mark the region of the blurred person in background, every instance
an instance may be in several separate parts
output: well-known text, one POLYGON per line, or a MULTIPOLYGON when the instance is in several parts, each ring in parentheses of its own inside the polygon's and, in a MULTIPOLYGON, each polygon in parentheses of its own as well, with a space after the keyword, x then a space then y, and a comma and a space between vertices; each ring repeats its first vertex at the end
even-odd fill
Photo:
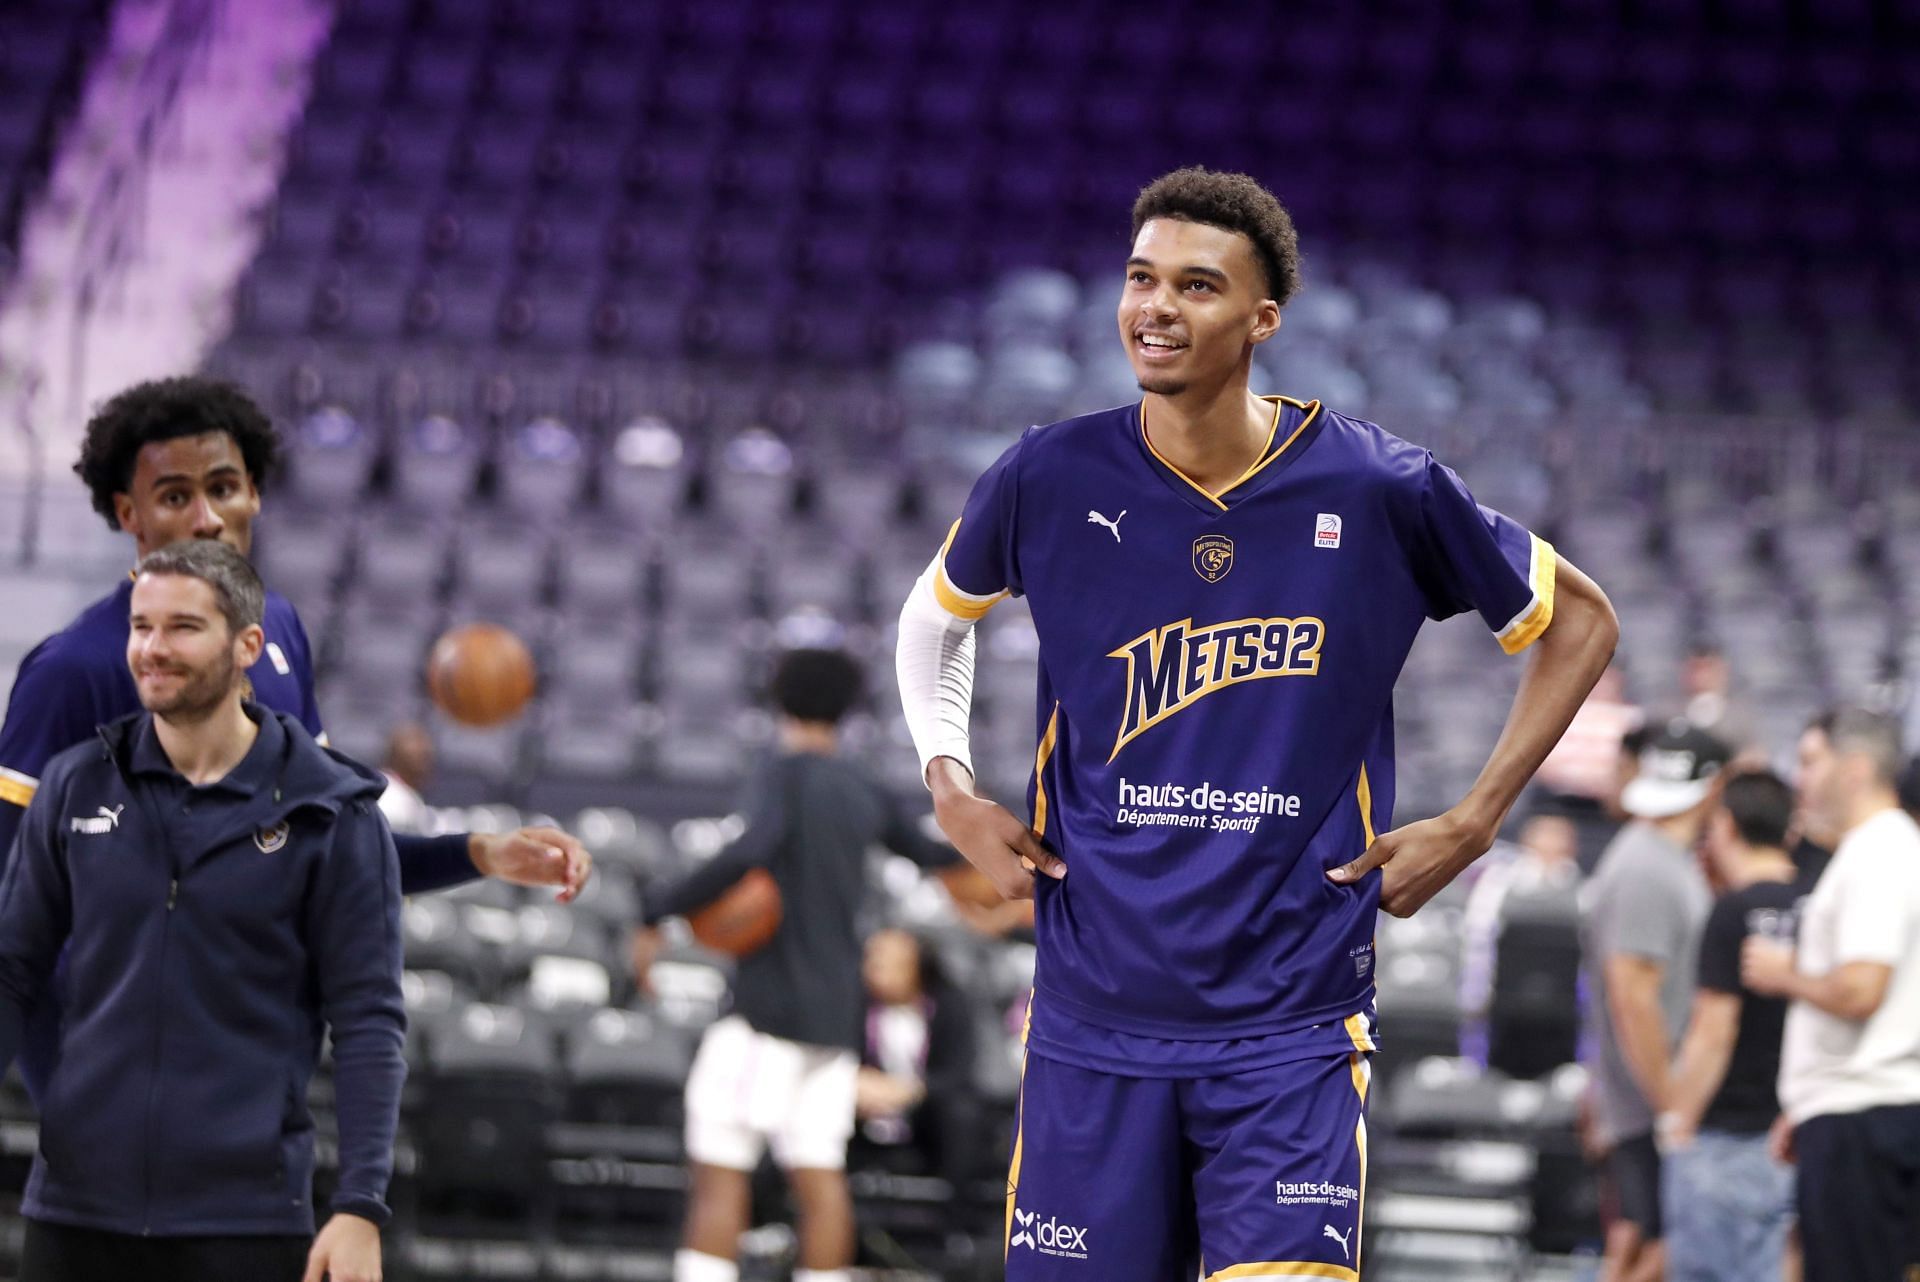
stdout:
MULTIPOLYGON (((1467 898, 1462 925, 1462 1054, 1486 1064, 1489 1034, 1488 1023, 1500 961, 1500 936, 1509 902, 1563 900, 1571 911, 1576 901, 1581 875, 1578 863, 1578 834, 1571 820, 1556 811, 1544 810, 1532 814, 1521 826, 1515 841, 1498 843, 1481 862, 1481 870, 1467 898)), ((1566 995, 1569 1004, 1577 998, 1571 990, 1566 995)))
MULTIPOLYGON (((113 397, 89 421, 74 470, 90 491, 94 508, 113 528, 131 534, 137 559, 184 539, 216 540, 248 556, 265 488, 279 461, 280 439, 267 415, 239 387, 195 375, 141 383, 113 397)), ((93 737, 97 727, 139 710, 138 693, 125 661, 132 580, 127 579, 29 652, 19 667, 0 732, 0 853, 7 849, 39 782, 40 771, 56 753, 93 737)), ((445 888, 486 874, 524 885, 557 885, 562 903, 576 896, 590 874, 592 858, 574 838, 553 828, 535 827, 505 833, 396 838, 404 894, 445 888)), ((270 711, 286 713, 324 745, 307 634, 290 602, 268 590, 263 614, 263 658, 248 674, 255 701, 270 711)), ((20 1057, 23 1080, 38 1101, 59 1031, 59 1004, 49 992, 31 1021, 20 1057)))
POLYGON ((1715 781, 1732 754, 1718 739, 1676 720, 1653 732, 1640 757, 1639 772, 1622 793, 1622 806, 1633 819, 1610 844, 1582 896, 1582 933, 1590 996, 1591 1110, 1594 1143, 1606 1154, 1602 1173, 1615 1213, 1607 1232, 1603 1282, 1656 1282, 1664 1265, 1660 1162, 1654 1135, 1656 1116, 1669 1107, 1671 1054, 1684 1028, 1693 991, 1699 935, 1710 908, 1711 895, 1694 849, 1714 803, 1715 781))
POLYGON ((1794 809, 1793 789, 1770 771, 1731 773, 1707 822, 1702 846, 1725 892, 1714 904, 1703 931, 1691 1014, 1672 1073, 1668 1106, 1656 1121, 1662 1164, 1669 1282, 1750 1282, 1781 1277, 1793 1213, 1793 1169, 1769 1154, 1768 1133, 1780 1114, 1776 1088, 1787 1002, 1749 989, 1740 981, 1741 955, 1746 938, 1792 941, 1800 903, 1810 889, 1787 851, 1794 809))
POLYGON ((392 840, 374 802, 382 785, 376 773, 318 746, 295 718, 249 700, 246 674, 264 653, 264 587, 244 558, 224 545, 192 540, 144 557, 134 582, 124 658, 144 709, 102 728, 97 738, 56 755, 21 827, 0 892, 0 1071, 13 1060, 44 993, 57 984, 68 1011, 43 1097, 38 1148, 25 1194, 24 1282, 291 1282, 295 1279, 377 1282, 405 1060, 399 879, 392 840), (331 1038, 339 1135, 338 1186, 325 1227, 314 1237, 315 1128, 305 1100, 326 1036, 331 1038))
POLYGON ((1732 668, 1719 644, 1709 640, 1699 640, 1690 645, 1681 667, 1681 700, 1677 715, 1724 742, 1739 756, 1754 745, 1756 739, 1751 712, 1735 692, 1732 668))
POLYGON ((900 928, 877 930, 866 942, 863 971, 868 997, 864 1045, 856 1089, 856 1112, 860 1122, 859 1144, 880 1154, 905 1148, 917 1156, 912 1166, 943 1176, 959 1194, 981 1169, 978 1139, 981 1117, 972 1079, 976 1047, 973 1021, 964 995, 945 980, 935 960, 915 935, 900 928))
POLYGON ((380 799, 380 808, 395 834, 428 834, 434 830, 434 815, 422 796, 431 783, 436 757, 434 743, 428 730, 418 722, 398 723, 390 730, 381 769, 389 784, 380 799))
POLYGON ((1805 809, 1840 837, 1833 856, 1802 909, 1796 946, 1751 936, 1743 948, 1742 980, 1749 990, 1789 999, 1778 1086, 1783 1115, 1773 1128, 1776 1154, 1798 1157, 1797 1206, 1807 1282, 1906 1282, 1920 1266, 1920 826, 1898 806, 1897 783, 1905 764, 1898 721, 1882 713, 1850 707, 1821 720, 1819 736, 1802 736, 1799 787, 1805 809))
POLYGON ((1607 844, 1628 816, 1618 806, 1620 792, 1637 771, 1644 720, 1642 710, 1627 697, 1624 675, 1617 666, 1610 666, 1536 776, 1540 786, 1551 798, 1555 808, 1573 823, 1578 837, 1578 861, 1582 872, 1591 872, 1607 844))
POLYGON ((864 675, 854 659, 838 650, 801 648, 781 656, 770 689, 778 717, 778 750, 749 786, 745 826, 736 840, 681 881, 644 896, 643 924, 630 941, 636 984, 649 992, 648 972, 665 945, 660 922, 711 904, 755 868, 768 871, 779 889, 783 917, 768 943, 739 960, 732 988, 733 1009, 706 1031, 686 1082, 686 1145, 690 1182, 683 1242, 674 1259, 673 1282, 737 1282, 739 1239, 750 1225, 752 1174, 768 1147, 786 1174, 798 1213, 799 1263, 794 1282, 846 1282, 855 1247, 853 1209, 844 1174, 848 1141, 853 1131, 867 1008, 857 914, 867 891, 869 848, 880 843, 928 868, 953 864, 956 852, 926 836, 917 822, 862 769, 842 756, 840 724, 863 697, 864 675))

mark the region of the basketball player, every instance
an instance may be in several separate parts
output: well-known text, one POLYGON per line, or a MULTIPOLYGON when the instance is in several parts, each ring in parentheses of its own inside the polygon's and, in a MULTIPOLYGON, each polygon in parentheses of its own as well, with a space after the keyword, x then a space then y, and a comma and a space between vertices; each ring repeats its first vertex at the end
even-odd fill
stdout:
POLYGON ((709 904, 753 868, 768 869, 781 893, 782 921, 766 945, 741 960, 733 985, 733 1010, 706 1031, 686 1087, 686 1147, 691 1173, 684 1243, 674 1260, 674 1282, 738 1282, 737 1241, 749 1224, 751 1175, 767 1145, 787 1175, 799 1216, 799 1263, 794 1282, 846 1282, 854 1251, 854 1222, 844 1172, 846 1148, 855 1123, 856 1088, 866 1009, 857 913, 865 894, 867 851, 878 842, 929 867, 958 862, 952 850, 926 836, 865 773, 839 756, 839 724, 861 697, 864 676, 853 660, 839 650, 797 649, 781 657, 773 681, 781 748, 756 783, 740 838, 679 883, 646 898, 644 924, 632 943, 635 978, 644 990, 650 965, 662 947, 658 921, 709 904))
POLYGON ((398 869, 391 838, 375 804, 381 776, 320 748, 295 718, 246 700, 245 673, 263 653, 264 587, 242 555, 218 542, 190 539, 143 558, 131 595, 132 624, 123 656, 142 707, 50 761, 0 886, 0 1070, 12 1060, 39 999, 57 983, 68 1003, 26 1195, 22 1282, 319 1282, 376 1282, 402 1079, 404 1027, 398 869), (326 1225, 314 1239, 314 1130, 304 1102, 326 1030, 333 1038, 341 1173, 326 1225))
MULTIPOLYGON (((114 397, 90 420, 75 471, 90 490, 94 507, 109 523, 133 536, 137 558, 189 538, 217 539, 245 555, 280 445, 270 420, 242 391, 228 384, 195 376, 142 383, 114 397)), ((17 673, 0 733, 0 858, 4 857, 47 762, 59 752, 94 735, 95 728, 139 709, 136 687, 125 662, 131 582, 129 578, 31 651, 17 673)), ((397 837, 403 892, 420 894, 488 874, 521 884, 559 886, 563 903, 576 895, 591 871, 591 858, 574 837, 540 826, 510 833, 397 837)), ((263 621, 263 657, 247 674, 259 705, 295 717, 308 732, 324 742, 306 633, 290 603, 268 591, 263 621)), ((23 1078, 38 1100, 58 1027, 51 1000, 33 1022, 22 1056, 23 1078)))
POLYGON ((1276 333, 1299 272, 1294 226, 1278 202, 1249 177, 1187 168, 1159 179, 1138 196, 1117 324, 1145 400, 1026 432, 978 481, 959 520, 901 612, 897 665, 907 717, 945 833, 1008 897, 1035 896, 1039 953, 1005 1219, 1007 1278, 1160 1282, 1205 1268, 1213 1279, 1359 1276, 1377 909, 1411 915, 1488 848, 1510 807, 1606 666, 1618 633, 1609 603, 1589 579, 1513 520, 1477 505, 1457 477, 1421 449, 1318 403, 1249 392, 1251 354, 1276 333), (1468 796, 1442 815, 1390 831, 1394 778, 1391 690, 1422 620, 1477 610, 1508 654, 1534 647, 1504 732, 1468 796), (975 622, 1012 593, 1027 596, 1040 642, 1036 756, 1027 823, 975 792, 967 738, 975 622))

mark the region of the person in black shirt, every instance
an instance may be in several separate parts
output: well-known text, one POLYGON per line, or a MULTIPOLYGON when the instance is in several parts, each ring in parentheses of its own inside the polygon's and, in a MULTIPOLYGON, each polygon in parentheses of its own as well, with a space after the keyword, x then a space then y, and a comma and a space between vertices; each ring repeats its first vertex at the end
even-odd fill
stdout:
POLYGON ((1771 1158, 1766 1137, 1780 1111, 1776 1091, 1787 1002, 1743 988, 1740 967, 1743 942, 1752 935, 1792 942, 1800 903, 1811 888, 1787 852, 1794 805, 1792 790, 1774 774, 1762 771, 1732 776, 1706 829, 1703 846, 1718 881, 1728 887, 1707 920, 1700 949, 1697 990, 1673 1077, 1672 1108, 1658 1119, 1658 1132, 1665 1155, 1663 1189, 1671 1282, 1742 1282, 1780 1277, 1793 1207, 1793 1169, 1771 1158))
POLYGON ((866 1007, 856 915, 866 893, 866 850, 878 842, 930 868, 955 862, 955 851, 931 839, 863 770, 840 758, 838 724, 862 696, 863 676, 856 662, 837 650, 799 649, 782 656, 773 679, 781 748, 754 782, 741 836, 682 882, 646 897, 643 927, 632 940, 636 979, 641 985, 662 944, 657 922, 711 903, 753 868, 766 868, 781 892, 782 921, 767 945, 739 960, 731 1013, 708 1029, 688 1077, 686 1143, 691 1179, 683 1247, 675 1256, 674 1282, 737 1282, 737 1239, 748 1226, 752 1173, 767 1145, 787 1174, 799 1217, 800 1249, 795 1282, 846 1282, 854 1245, 852 1207, 844 1176, 845 1152, 854 1124, 856 1083, 866 1007))

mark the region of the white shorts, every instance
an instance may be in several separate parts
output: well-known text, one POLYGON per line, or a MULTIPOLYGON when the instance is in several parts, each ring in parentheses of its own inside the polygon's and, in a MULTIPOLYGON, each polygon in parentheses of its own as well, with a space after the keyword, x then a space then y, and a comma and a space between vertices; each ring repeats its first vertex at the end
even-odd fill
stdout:
POLYGON ((688 1077, 685 1097, 687 1154, 698 1163, 749 1172, 758 1164, 764 1147, 770 1143, 775 1161, 785 1169, 844 1169, 847 1145, 854 1126, 858 1060, 851 1050, 806 1045, 756 1032, 742 1017, 729 1015, 713 1024, 704 1035, 688 1077))

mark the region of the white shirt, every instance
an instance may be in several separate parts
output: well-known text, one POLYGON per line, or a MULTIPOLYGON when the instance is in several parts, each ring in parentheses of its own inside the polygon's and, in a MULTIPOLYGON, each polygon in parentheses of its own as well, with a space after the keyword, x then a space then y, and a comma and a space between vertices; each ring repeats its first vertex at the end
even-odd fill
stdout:
POLYGON ((1799 930, 1797 968, 1804 975, 1819 978, 1850 962, 1874 962, 1894 968, 1881 1006, 1864 1022, 1843 1019, 1797 999, 1789 1009, 1784 1033, 1779 1093, 1783 1108, 1796 1125, 1812 1117, 1920 1102, 1920 827, 1902 811, 1890 808, 1848 831, 1805 905, 1799 930))

